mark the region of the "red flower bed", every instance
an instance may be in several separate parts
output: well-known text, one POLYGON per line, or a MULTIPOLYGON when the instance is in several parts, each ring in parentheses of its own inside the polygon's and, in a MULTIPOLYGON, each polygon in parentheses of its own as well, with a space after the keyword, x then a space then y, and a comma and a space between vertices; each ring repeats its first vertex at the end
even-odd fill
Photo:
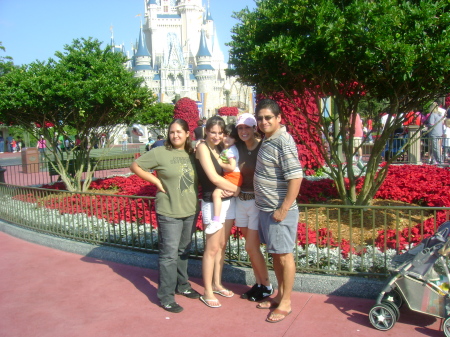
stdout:
MULTIPOLYGON (((428 165, 401 165, 403 166, 390 166, 387 177, 375 196, 378 199, 395 200, 432 207, 450 207, 450 170, 428 165)), ((58 210, 62 213, 83 213, 105 219, 110 222, 115 223, 121 221, 145 223, 150 223, 156 228, 154 203, 139 198, 132 203, 125 197, 98 195, 74 195, 68 197, 56 195, 52 197, 48 197, 39 202, 49 208, 58 210)), ((388 248, 403 250, 407 248, 408 242, 418 243, 425 237, 431 236, 435 231, 437 226, 444 222, 448 217, 447 212, 439 211, 436 217, 436 221, 432 218, 412 228, 407 228, 400 230, 380 230, 374 244, 381 250, 388 248)), ((118 177, 95 180, 90 187, 95 190, 115 190, 117 195, 144 196, 155 196, 156 187, 136 176, 118 177)), ((343 257, 347 256, 351 248, 353 254, 361 253, 352 248, 347 240, 336 241, 331 232, 325 228, 316 229, 306 228, 306 223, 299 223, 297 233, 299 245, 315 244, 321 247, 340 247, 343 257)), ((299 203, 326 203, 327 199, 339 197, 332 179, 323 179, 316 181, 311 181, 304 179, 297 199, 299 203)), ((17 200, 36 202, 32 194, 16 195, 17 200)), ((64 183, 42 186, 46 188, 64 190, 64 183)), ((232 228, 234 237, 242 235, 237 228, 232 228)), ((202 230, 201 216, 197 223, 197 229, 202 230)))
MULTIPOLYGON (((310 95, 306 94, 306 102, 301 99, 295 90, 290 97, 281 92, 272 94, 269 98, 276 100, 282 111, 282 123, 286 125, 297 145, 299 155, 299 159, 307 176, 313 174, 315 169, 323 166, 324 161, 318 149, 316 142, 320 140, 321 136, 318 130, 314 129, 307 121, 306 118, 313 121, 318 122, 319 118, 319 112, 314 97, 310 95), (300 107, 304 112, 299 114, 300 107)), ((259 99, 266 98, 260 95, 259 99)))
POLYGON ((237 116, 238 114, 238 108, 236 107, 223 107, 219 108, 218 112, 220 116, 237 116))
POLYGON ((175 104, 174 111, 174 119, 182 119, 187 122, 189 126, 189 130, 194 130, 197 126, 197 122, 199 119, 199 111, 196 102, 191 99, 187 97, 183 97, 175 104))

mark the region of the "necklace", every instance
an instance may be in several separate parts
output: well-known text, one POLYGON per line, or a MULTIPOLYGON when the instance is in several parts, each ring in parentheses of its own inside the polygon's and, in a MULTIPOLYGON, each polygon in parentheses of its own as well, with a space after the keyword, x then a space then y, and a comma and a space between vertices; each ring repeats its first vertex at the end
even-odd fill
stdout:
POLYGON ((254 142, 250 147, 249 149, 247 146, 248 154, 248 155, 252 155, 252 151, 254 151, 258 144, 257 140, 256 142, 255 140, 254 142), (256 143, 256 147, 255 145, 256 143))

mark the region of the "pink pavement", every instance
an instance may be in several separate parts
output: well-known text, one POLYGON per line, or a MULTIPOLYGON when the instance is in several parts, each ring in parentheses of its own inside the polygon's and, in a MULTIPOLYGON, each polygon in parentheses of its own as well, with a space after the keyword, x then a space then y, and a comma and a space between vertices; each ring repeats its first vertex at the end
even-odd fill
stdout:
MULTIPOLYGON (((209 308, 199 301, 176 295, 176 300, 184 309, 183 313, 173 314, 159 308, 156 293, 158 271, 135 267, 91 258, 57 250, 25 241, 0 232, 0 337, 60 337, 81 336, 85 337, 146 336, 209 336, 277 336, 281 337, 308 336, 365 336, 444 336, 443 332, 439 331, 441 320, 433 317, 412 312, 403 306, 400 319, 390 331, 382 332, 373 328, 368 319, 368 313, 375 300, 333 296, 296 292, 292 296, 292 312, 284 321, 274 324, 264 322, 270 310, 255 309, 255 303, 240 299, 239 295, 248 290, 247 285, 225 284, 237 294, 231 298, 219 297, 223 307, 216 309, 209 308)), ((201 292, 203 282, 199 279, 191 279, 193 288, 201 292)))

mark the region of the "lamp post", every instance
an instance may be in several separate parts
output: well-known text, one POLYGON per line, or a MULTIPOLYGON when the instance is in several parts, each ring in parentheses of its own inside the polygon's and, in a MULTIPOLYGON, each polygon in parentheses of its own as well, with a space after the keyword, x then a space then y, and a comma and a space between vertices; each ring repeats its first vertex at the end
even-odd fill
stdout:
POLYGON ((227 83, 229 82, 225 83, 223 89, 224 89, 224 93, 226 97, 226 106, 229 107, 230 105, 230 92, 231 88, 229 83, 227 83))
POLYGON ((180 97, 180 93, 181 93, 179 88, 177 86, 175 89, 175 104, 179 101, 180 97))

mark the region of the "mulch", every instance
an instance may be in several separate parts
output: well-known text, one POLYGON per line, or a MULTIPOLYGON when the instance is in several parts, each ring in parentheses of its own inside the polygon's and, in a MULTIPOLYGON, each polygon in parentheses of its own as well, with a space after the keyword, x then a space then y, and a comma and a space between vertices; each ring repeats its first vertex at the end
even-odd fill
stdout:
POLYGON ((373 244, 380 230, 396 229, 400 231, 407 227, 413 227, 421 223, 432 216, 432 212, 424 210, 397 209, 389 208, 394 206, 399 207, 420 207, 420 206, 398 201, 377 199, 373 201, 372 206, 380 206, 388 208, 373 208, 369 206, 363 209, 350 209, 333 207, 332 205, 342 205, 342 201, 337 199, 328 202, 327 207, 313 208, 309 208, 306 216, 305 208, 300 210, 300 215, 299 222, 307 224, 308 229, 316 231, 322 228, 328 228, 331 232, 334 239, 338 241, 342 239, 350 240, 351 237, 354 246, 360 245, 363 246, 373 244))

